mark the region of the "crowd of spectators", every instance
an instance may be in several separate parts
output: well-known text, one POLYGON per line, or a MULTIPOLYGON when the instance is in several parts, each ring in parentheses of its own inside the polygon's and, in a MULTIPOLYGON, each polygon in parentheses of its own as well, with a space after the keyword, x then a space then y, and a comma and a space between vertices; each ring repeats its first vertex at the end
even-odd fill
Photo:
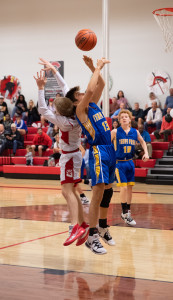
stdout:
MULTIPOLYGON (((33 100, 30 100, 27 105, 24 95, 21 94, 15 103, 10 116, 8 107, 4 97, 0 94, 0 156, 5 149, 11 149, 14 156, 17 149, 24 148, 24 138, 28 132, 28 127, 40 125, 34 137, 31 145, 26 148, 26 159, 30 162, 26 163, 32 165, 33 161, 29 158, 35 156, 35 151, 37 151, 39 156, 42 156, 42 152, 53 148, 52 158, 59 159, 61 154, 59 147, 59 128, 51 123, 49 123, 39 114, 36 106, 33 100), (41 129, 47 125, 47 134, 41 129)), ((168 141, 169 135, 173 134, 173 120, 170 114, 171 109, 173 109, 173 88, 170 88, 170 96, 167 96, 163 109, 159 100, 153 92, 150 93, 145 105, 144 109, 141 108, 139 102, 135 102, 133 106, 129 103, 122 90, 119 90, 116 97, 109 98, 109 115, 112 120, 112 129, 119 127, 118 116, 119 112, 123 109, 127 109, 131 111, 132 115, 132 127, 138 128, 148 147, 149 156, 152 157, 152 151, 151 140, 149 132, 153 131, 154 135, 157 140, 163 139, 163 141, 168 141)), ((142 150, 139 145, 136 145, 136 154, 138 157, 142 157, 142 150)), ((47 103, 49 108, 54 112, 53 98, 50 98, 47 103)))

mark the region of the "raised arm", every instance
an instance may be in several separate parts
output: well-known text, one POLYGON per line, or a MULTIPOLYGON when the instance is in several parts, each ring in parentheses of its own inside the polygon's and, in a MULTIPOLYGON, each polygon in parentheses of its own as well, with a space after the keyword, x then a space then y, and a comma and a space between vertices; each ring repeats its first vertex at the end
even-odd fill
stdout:
POLYGON ((49 109, 46 104, 45 99, 44 91, 45 85, 47 81, 47 78, 46 80, 44 72, 40 71, 40 75, 37 71, 37 77, 34 76, 34 78, 36 81, 38 88, 38 110, 40 114, 44 116, 47 120, 54 124, 56 123, 56 118, 54 113, 50 110, 49 109))
POLYGON ((80 117, 80 115, 84 113, 89 104, 93 99, 93 96, 98 83, 99 75, 100 77, 100 72, 104 65, 109 62, 107 59, 103 58, 98 60, 97 61, 97 67, 96 67, 92 76, 90 80, 85 94, 80 102, 77 106, 76 112, 78 117, 80 117))
MULTIPOLYGON (((97 104, 100 98, 105 85, 105 83, 101 74, 99 74, 97 85, 93 93, 92 98, 91 100, 97 104)), ((87 66, 88 66, 92 73, 94 73, 95 69, 92 58, 84 55, 83 58, 84 61, 87 66)))
POLYGON ((58 84, 62 90, 63 95, 64 97, 69 90, 69 88, 67 84, 59 72, 60 71, 57 71, 55 67, 48 61, 42 58, 40 58, 40 60, 39 64, 43 65, 44 67, 43 71, 47 71, 51 70, 58 84))

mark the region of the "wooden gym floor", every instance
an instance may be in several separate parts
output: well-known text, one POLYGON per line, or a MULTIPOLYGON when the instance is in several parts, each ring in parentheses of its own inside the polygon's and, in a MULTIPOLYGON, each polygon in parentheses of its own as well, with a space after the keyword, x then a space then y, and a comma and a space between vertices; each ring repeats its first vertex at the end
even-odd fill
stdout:
MULTIPOLYGON (((114 195, 110 206, 108 219, 111 233, 116 242, 116 246, 104 245, 108 253, 102 256, 95 255, 84 246, 77 247, 73 244, 67 247, 63 247, 63 242, 68 234, 69 216, 66 204, 61 194, 61 187, 58 181, 24 180, 6 179, 1 177, 0 186, 0 300, 12 299, 13 300, 34 299, 82 300, 86 299, 127 300, 138 299, 142 300, 159 299, 173 299, 173 187, 141 184, 136 184, 133 191, 133 199, 132 212, 137 224, 135 228, 127 227, 120 218, 121 210, 118 188, 114 185, 114 195)), ((87 185, 81 184, 87 196, 91 199, 91 190, 87 185)), ((87 221, 89 206, 85 205, 84 210, 87 221)))

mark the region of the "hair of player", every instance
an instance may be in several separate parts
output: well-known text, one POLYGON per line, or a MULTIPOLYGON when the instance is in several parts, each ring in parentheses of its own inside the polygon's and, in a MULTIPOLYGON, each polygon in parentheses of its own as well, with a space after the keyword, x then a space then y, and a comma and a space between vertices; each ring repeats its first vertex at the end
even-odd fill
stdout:
POLYGON ((130 120, 132 120, 132 114, 129 110, 125 109, 123 109, 119 112, 118 117, 119 122, 120 120, 121 114, 123 114, 124 113, 129 115, 130 120))
POLYGON ((54 105, 56 110, 60 115, 68 117, 72 117, 74 114, 74 106, 71 100, 72 99, 70 99, 66 97, 56 97, 54 101, 54 105))
POLYGON ((73 102, 77 101, 75 97, 75 93, 80 91, 80 87, 78 86, 76 86, 72 88, 67 92, 66 97, 68 98, 73 102))

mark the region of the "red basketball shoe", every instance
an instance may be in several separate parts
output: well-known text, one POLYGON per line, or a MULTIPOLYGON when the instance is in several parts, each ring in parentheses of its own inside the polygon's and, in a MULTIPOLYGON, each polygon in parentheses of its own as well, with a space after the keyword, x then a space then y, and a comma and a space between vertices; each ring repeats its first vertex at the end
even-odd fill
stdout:
POLYGON ((85 233, 85 229, 77 224, 73 227, 71 234, 70 235, 66 240, 63 245, 66 246, 70 245, 71 244, 77 239, 85 233))
POLYGON ((81 245, 87 240, 89 233, 89 225, 84 222, 81 224, 81 228, 82 226, 85 230, 84 234, 78 238, 76 245, 76 246, 80 246, 81 245))

